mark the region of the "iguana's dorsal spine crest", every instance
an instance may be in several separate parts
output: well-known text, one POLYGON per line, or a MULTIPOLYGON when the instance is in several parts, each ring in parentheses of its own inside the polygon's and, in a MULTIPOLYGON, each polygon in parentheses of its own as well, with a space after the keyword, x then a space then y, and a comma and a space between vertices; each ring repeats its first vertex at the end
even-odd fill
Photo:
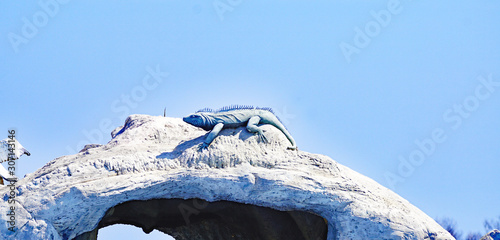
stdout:
MULTIPOLYGON (((256 107, 249 105, 228 105, 230 106, 225 106, 218 109, 214 110, 210 108, 204 108, 197 111, 195 112, 198 113, 202 112, 201 113, 205 112, 210 113, 216 113, 232 111, 232 110, 251 109, 264 110, 269 112, 276 116, 277 119, 284 125, 282 121, 280 119, 272 109, 273 108, 267 107, 256 107)), ((287 129, 286 125, 285 128, 286 129, 287 129)))
POLYGON ((265 107, 256 107, 248 105, 229 105, 231 106, 227 106, 214 110, 210 108, 204 108, 197 111, 196 112, 196 113, 200 112, 204 112, 215 113, 231 111, 233 110, 250 109, 265 110, 270 112, 276 115, 272 109, 273 108, 265 107))

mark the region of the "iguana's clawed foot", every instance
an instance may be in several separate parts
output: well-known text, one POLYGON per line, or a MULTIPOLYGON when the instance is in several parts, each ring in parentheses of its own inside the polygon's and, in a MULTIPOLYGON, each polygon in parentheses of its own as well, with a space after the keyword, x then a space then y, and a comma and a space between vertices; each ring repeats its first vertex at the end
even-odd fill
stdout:
POLYGON ((270 143, 269 142, 267 138, 264 134, 262 130, 261 132, 258 132, 259 140, 259 141, 268 144, 266 143, 270 143))
POLYGON ((207 150, 207 149, 209 145, 207 143, 203 142, 200 146, 199 144, 198 150, 201 151, 207 150))

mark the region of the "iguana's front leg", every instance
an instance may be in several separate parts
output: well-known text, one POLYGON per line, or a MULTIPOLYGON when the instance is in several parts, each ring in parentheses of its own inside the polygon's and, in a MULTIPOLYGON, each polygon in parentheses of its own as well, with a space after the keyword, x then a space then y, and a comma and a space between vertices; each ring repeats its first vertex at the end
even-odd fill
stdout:
POLYGON ((223 123, 219 123, 214 126, 214 127, 208 135, 205 140, 200 147, 201 151, 203 149, 207 149, 208 147, 215 138, 219 133, 222 129, 224 125, 223 123))
POLYGON ((250 118, 247 125, 247 129, 248 131, 253 133, 257 133, 259 136, 260 141, 265 142, 263 143, 268 143, 268 141, 264 134, 262 129, 256 125, 260 122, 261 118, 258 116, 254 116, 250 118))

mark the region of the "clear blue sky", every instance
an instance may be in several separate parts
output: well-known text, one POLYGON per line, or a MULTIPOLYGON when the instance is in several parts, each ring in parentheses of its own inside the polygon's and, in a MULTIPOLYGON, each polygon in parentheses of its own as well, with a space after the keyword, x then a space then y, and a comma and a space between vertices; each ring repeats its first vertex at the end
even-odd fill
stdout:
POLYGON ((0 72, 2 104, 0 124, 6 138, 8 129, 16 128, 18 139, 33 155, 22 158, 18 165, 18 176, 32 172, 58 156, 76 153, 87 142, 106 144, 110 139, 111 130, 121 125, 129 114, 162 115, 165 106, 169 117, 182 117, 203 107, 216 108, 232 104, 244 104, 272 107, 277 111, 296 140, 300 150, 324 154, 390 188, 431 216, 453 218, 464 232, 482 231, 482 220, 500 216, 500 191, 495 190, 499 183, 500 153, 499 141, 500 131, 500 2, 496 1, 360 1, 217 1, 62 1, 46 5, 33 1, 1 1, 0 6, 0 72))

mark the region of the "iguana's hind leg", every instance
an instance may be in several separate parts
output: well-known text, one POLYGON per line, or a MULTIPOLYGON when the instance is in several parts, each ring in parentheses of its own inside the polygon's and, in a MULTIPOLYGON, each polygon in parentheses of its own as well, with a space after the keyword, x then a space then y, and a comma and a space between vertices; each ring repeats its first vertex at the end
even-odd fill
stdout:
POLYGON ((254 116, 250 118, 247 125, 247 130, 252 133, 257 133, 259 137, 259 140, 265 143, 268 143, 268 141, 264 134, 262 129, 256 125, 260 122, 261 118, 258 116, 254 116))

